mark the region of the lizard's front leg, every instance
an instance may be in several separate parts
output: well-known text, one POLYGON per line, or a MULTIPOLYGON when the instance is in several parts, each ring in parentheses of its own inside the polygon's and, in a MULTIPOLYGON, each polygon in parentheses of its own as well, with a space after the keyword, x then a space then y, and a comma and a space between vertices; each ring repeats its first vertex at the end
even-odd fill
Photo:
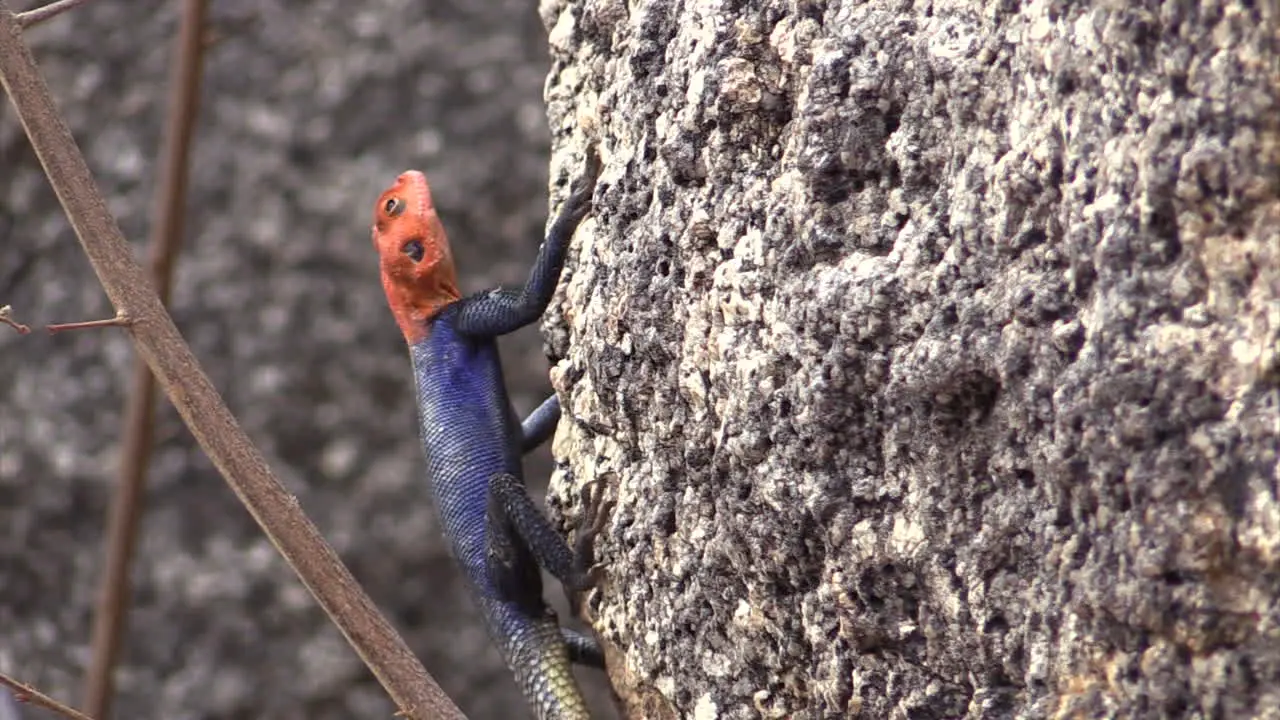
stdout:
POLYGON ((590 211, 591 201, 601 164, 593 147, 588 153, 583 175, 579 178, 542 244, 526 284, 519 291, 496 289, 476 294, 463 300, 454 325, 462 333, 469 336, 491 338, 511 332, 535 321, 542 316, 556 288, 570 242, 578 226, 590 211))
POLYGON ((526 454, 537 448, 552 435, 561 417, 561 406, 557 395, 553 394, 529 414, 522 424, 522 443, 521 450, 522 454, 526 454))

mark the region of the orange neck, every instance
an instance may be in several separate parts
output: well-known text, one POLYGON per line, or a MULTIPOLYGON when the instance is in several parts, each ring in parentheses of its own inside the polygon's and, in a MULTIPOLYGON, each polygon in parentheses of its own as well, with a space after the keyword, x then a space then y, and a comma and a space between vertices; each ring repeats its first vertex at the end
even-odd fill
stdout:
POLYGON ((429 321, 448 305, 460 299, 460 294, 457 290, 452 260, 446 255, 432 273, 420 278, 411 286, 398 280, 384 269, 382 273, 382 282, 390 309, 407 343, 413 344, 426 338, 429 331, 429 321))

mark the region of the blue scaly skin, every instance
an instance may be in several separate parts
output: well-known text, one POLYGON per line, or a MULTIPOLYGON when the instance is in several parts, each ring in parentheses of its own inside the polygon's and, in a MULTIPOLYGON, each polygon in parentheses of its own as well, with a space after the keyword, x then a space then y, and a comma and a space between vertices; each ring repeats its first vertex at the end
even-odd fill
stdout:
POLYGON ((561 628, 543 599, 539 566, 560 580, 571 596, 592 586, 592 544, 607 513, 600 506, 600 492, 584 492, 584 526, 572 550, 528 496, 522 478, 521 456, 550 437, 560 416, 559 402, 552 395, 521 425, 509 401, 494 338, 539 320, 551 299, 573 234, 589 210, 600 163, 592 153, 584 173, 551 228, 522 290, 496 289, 461 298, 448 241, 435 209, 425 177, 417 171, 404 172, 376 201, 373 237, 388 303, 409 346, 417 392, 421 435, 432 498, 453 554, 468 579, 494 641, 540 720, 586 719, 590 715, 571 671, 572 662, 603 668, 603 654, 593 639, 561 628))

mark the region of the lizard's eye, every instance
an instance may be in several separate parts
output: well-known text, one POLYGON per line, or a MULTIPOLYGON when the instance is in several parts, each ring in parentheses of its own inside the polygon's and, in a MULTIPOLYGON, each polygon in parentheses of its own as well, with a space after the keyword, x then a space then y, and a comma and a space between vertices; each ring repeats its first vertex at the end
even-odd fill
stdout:
POLYGON ((407 242, 402 246, 402 250, 414 263, 418 263, 423 259, 425 252, 421 240, 415 238, 407 242))
POLYGON ((402 214, 406 206, 405 201, 401 198, 393 197, 387 199, 384 204, 383 209, 386 214, 392 217, 396 217, 402 214))

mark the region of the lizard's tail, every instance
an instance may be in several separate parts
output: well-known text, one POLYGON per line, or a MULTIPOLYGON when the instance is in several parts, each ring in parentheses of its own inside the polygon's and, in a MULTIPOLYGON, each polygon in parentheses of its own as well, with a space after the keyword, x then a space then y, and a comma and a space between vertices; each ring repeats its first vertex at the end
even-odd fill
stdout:
POLYGON ((499 642, 503 654, 529 704, 535 709, 539 720, 591 720, 586 704, 572 671, 572 660, 555 615, 548 612, 541 618, 522 617, 503 628, 499 642))

